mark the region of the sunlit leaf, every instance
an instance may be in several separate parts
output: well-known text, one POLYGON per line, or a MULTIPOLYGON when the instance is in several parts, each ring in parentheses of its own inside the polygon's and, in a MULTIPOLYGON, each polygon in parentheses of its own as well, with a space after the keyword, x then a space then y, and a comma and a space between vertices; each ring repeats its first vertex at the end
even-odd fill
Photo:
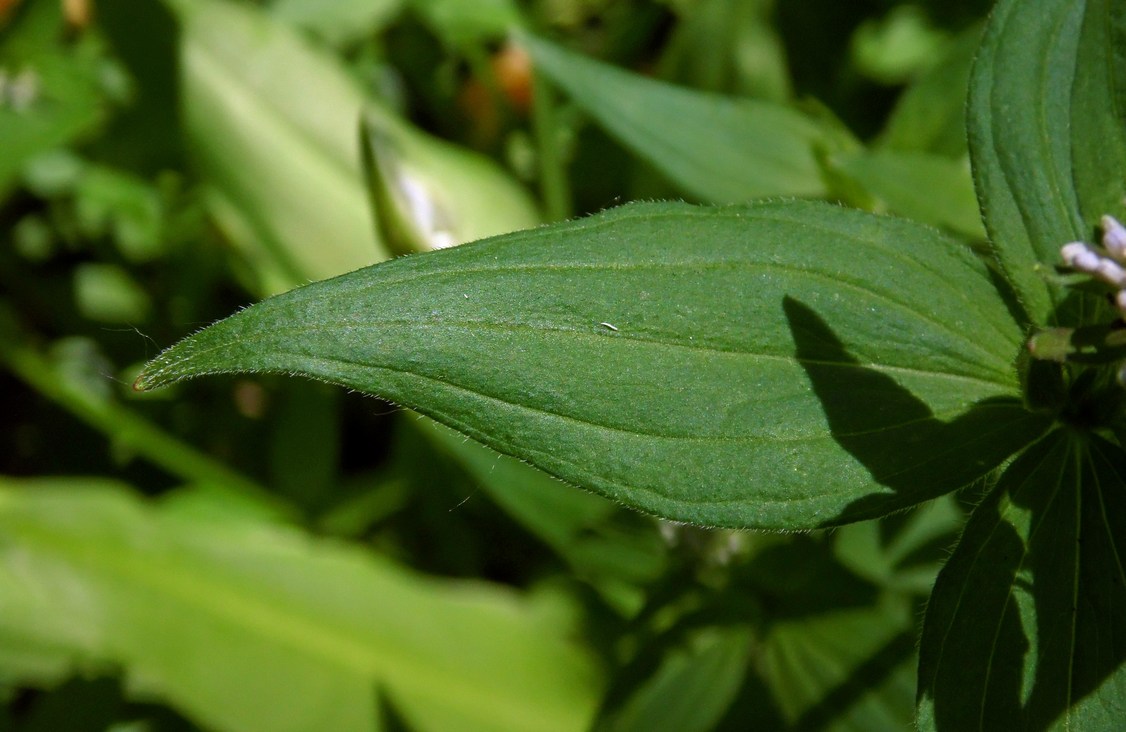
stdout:
POLYGON ((1126 135, 1121 102, 1126 65, 1118 51, 1126 41, 1126 6, 1113 0, 1047 0, 1037 3, 1001 0, 993 12, 972 73, 968 113, 971 157, 985 223, 1001 263, 1033 322, 1047 323, 1063 294, 1050 284, 1043 268, 1059 263, 1059 246, 1073 240, 1090 240, 1100 215, 1120 211, 1126 187, 1126 135))
POLYGON ((124 669, 133 693, 159 696, 208 728, 219 730, 373 730, 376 723, 376 688, 383 690, 415 730, 585 730, 596 702, 597 678, 586 655, 566 641, 558 607, 545 614, 544 598, 534 606, 518 596, 476 583, 453 585, 423 578, 371 553, 310 537, 236 512, 206 512, 148 505, 117 484, 79 479, 25 481, 2 480, 0 492, 0 637, 16 636, 84 664, 115 664, 124 669))
POLYGON ((331 43, 342 45, 358 42, 367 35, 372 35, 383 27, 400 11, 404 0, 339 0, 327 3, 317 0, 274 0, 270 11, 277 17, 311 31, 331 43))
POLYGON ((155 359, 137 383, 148 389, 192 376, 235 371, 301 373, 379 395, 418 410, 497 449, 616 500, 663 516, 712 525, 789 527, 814 526, 880 515, 967 484, 992 469, 1042 430, 1045 422, 1020 406, 1012 363, 1023 337, 978 261, 964 248, 928 227, 821 204, 786 203, 715 209, 676 204, 634 204, 591 218, 390 262, 265 301, 205 330, 155 359))
POLYGON ((210 185, 208 199, 212 212, 229 237, 254 263, 262 292, 270 293, 345 272, 387 258, 391 253, 377 232, 363 178, 359 134, 361 118, 384 139, 397 185, 412 187, 408 193, 443 216, 447 226, 469 238, 497 232, 498 210, 510 217, 506 229, 531 225, 538 219, 526 194, 489 160, 425 135, 395 116, 363 89, 335 58, 309 43, 290 27, 253 8, 219 0, 167 0, 182 23, 183 111, 196 160, 210 185), (468 205, 480 199, 458 197, 475 186, 491 206, 468 205))

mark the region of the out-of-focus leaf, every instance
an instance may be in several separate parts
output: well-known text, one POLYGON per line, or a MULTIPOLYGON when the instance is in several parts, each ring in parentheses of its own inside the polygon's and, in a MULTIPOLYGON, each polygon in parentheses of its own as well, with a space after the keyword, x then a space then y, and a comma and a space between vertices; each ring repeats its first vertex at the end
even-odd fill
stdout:
POLYGON ((443 155, 436 155, 434 146, 404 136, 398 141, 383 132, 377 117, 364 119, 362 130, 363 157, 367 184, 382 236, 392 250, 401 253, 444 248, 493 235, 535 226, 539 219, 527 196, 516 188, 510 179, 500 176, 484 158, 451 147, 442 149, 443 155))
POLYGON ((705 628, 693 634, 684 647, 671 648, 654 674, 643 683, 620 707, 600 723, 598 729, 604 732, 706 732, 712 729, 731 703, 741 684, 752 649, 750 631, 745 628, 716 628, 705 628))
POLYGON ((871 152, 846 153, 833 158, 832 163, 875 198, 881 207, 916 220, 943 227, 977 240, 984 240, 985 236, 968 161, 952 159, 928 153, 879 150, 871 152))
POLYGON ((425 434, 458 460, 492 498, 513 517, 567 560, 577 574, 605 590, 608 598, 627 603, 639 584, 654 581, 667 566, 666 545, 653 525, 627 521, 619 506, 597 495, 577 490, 520 461, 501 455, 437 423, 427 420, 420 427, 425 434))
POLYGON ((312 46, 286 25, 253 8, 217 0, 167 0, 181 20, 185 123, 201 168, 211 186, 209 203, 227 234, 251 258, 261 278, 260 290, 273 293, 385 259, 390 253, 377 235, 363 181, 358 129, 362 116, 385 137, 413 179, 421 182, 421 195, 433 197, 435 207, 447 207, 465 190, 467 179, 492 194, 489 206, 473 209, 465 220, 461 208, 449 212, 456 230, 481 235, 473 215, 494 221, 489 207, 521 211, 520 225, 537 220, 527 195, 494 165, 473 154, 424 135, 384 110, 333 58, 312 46))
POLYGON ((434 32, 448 44, 454 47, 464 47, 500 38, 522 24, 519 10, 513 0, 408 0, 411 9, 422 17, 434 32))
POLYGON ((924 596, 930 593, 945 553, 937 553, 933 559, 915 557, 917 552, 944 539, 946 546, 953 543, 965 517, 958 508, 952 496, 945 496, 915 509, 904 518, 896 517, 894 532, 889 535, 888 525, 891 520, 859 522, 842 527, 834 533, 834 553, 840 562, 857 574, 884 588, 924 596))
POLYGON ((932 25, 923 10, 914 5, 897 5, 882 19, 865 21, 856 30, 852 39, 852 55, 855 66, 863 74, 878 81, 889 84, 903 83, 923 69, 927 68, 942 51, 947 39, 946 33, 932 25))
POLYGON ((563 639, 567 633, 517 596, 481 585, 451 585, 418 577, 374 555, 337 544, 315 540, 276 525, 234 518, 205 522, 200 515, 165 511, 144 504, 119 485, 85 480, 5 481, 0 496, 0 630, 66 648, 75 660, 101 660, 122 665, 134 693, 158 695, 215 730, 372 730, 376 726, 375 687, 382 688, 415 730, 584 730, 596 701, 596 677, 586 655, 563 639))
POLYGON ((0 197, 9 188, 25 163, 37 155, 67 143, 96 127, 104 119, 106 108, 99 82, 102 59, 94 46, 85 43, 69 49, 58 44, 54 37, 62 31, 62 24, 56 9, 52 15, 49 2, 39 2, 27 12, 5 38, 0 38, 0 141, 0 197))
POLYGON ((923 730, 987 730, 1015 725, 1027 729, 1114 729, 1126 713, 1126 569, 1126 465, 1121 448, 1096 437, 1080 436, 1061 429, 1028 450, 1006 470, 995 490, 974 512, 952 557, 943 568, 928 607, 921 644, 918 727, 923 730))
POLYGON ((1059 248, 1068 241, 1090 239, 1101 215, 1120 211, 1126 188, 1126 127, 1122 115, 1126 65, 1120 50, 1126 45, 1126 4, 1112 0, 1048 0, 1036 3, 1000 0, 993 12, 973 68, 968 110, 970 150, 985 223, 1001 266, 1034 323, 1048 323, 1063 294, 1041 271, 1059 262, 1059 248))
POLYGON ((959 34, 950 44, 944 53, 902 93, 879 140, 880 147, 899 151, 930 152, 957 159, 967 155, 965 112, 965 102, 972 62, 980 41, 981 27, 976 25, 959 34))
POLYGON ((573 101, 624 145, 659 170, 684 191, 705 201, 720 203, 741 202, 772 195, 819 196, 826 190, 814 154, 815 148, 835 149, 840 143, 840 134, 830 132, 806 115, 780 104, 699 92, 644 77, 586 58, 534 37, 522 36, 539 70, 566 91, 573 101))
POLYGON ((138 380, 138 388, 152 388, 193 376, 234 371, 301 373, 379 395, 418 410, 495 448, 618 501, 670 518, 711 525, 791 528, 875 517, 961 487, 987 473, 1046 429, 1046 419, 1023 410, 1012 362, 1023 337, 980 262, 960 243, 945 239, 930 227, 821 204, 795 202, 724 208, 639 203, 581 220, 400 259, 267 300, 203 331, 157 357, 138 380))
POLYGON ((121 253, 130 260, 138 262, 158 257, 164 247, 163 213, 161 199, 156 189, 132 175, 107 167, 92 165, 83 168, 75 189, 75 206, 80 225, 86 235, 93 237, 110 234, 121 253))
POLYGON ((727 93, 780 102, 786 101, 791 96, 791 85, 782 41, 769 21, 776 0, 706 0, 688 5, 683 11, 681 19, 662 56, 660 67, 662 76, 676 83, 719 93, 727 93))
POLYGON ((288 28, 251 8, 220 1, 169 2, 181 22, 182 109, 195 160, 210 185, 209 202, 229 238, 250 258, 262 280, 261 291, 281 291, 309 280, 320 279, 384 259, 388 253, 376 239, 360 176, 356 129, 364 98, 357 86, 328 56, 322 56, 288 28))
POLYGON ((152 306, 147 294, 125 270, 117 265, 105 263, 86 263, 77 267, 74 273, 75 300, 79 311, 83 316, 92 320, 110 323, 137 323, 145 319, 152 306))
POLYGON ((334 0, 327 2, 320 0, 275 0, 271 7, 272 13, 280 19, 309 30, 334 45, 344 46, 378 32, 397 15, 403 4, 403 0, 334 0))
MULTIPOLYGON (((4 627, 0 622, 0 685, 12 685, 26 684, 47 687, 59 683, 69 675, 73 666, 72 654, 68 645, 53 642, 48 638, 29 639, 23 631, 4 627)), ((11 586, 10 579, 4 569, 0 566, 0 586, 11 586)))
POLYGON ((339 469, 341 431, 339 409, 340 401, 338 392, 322 384, 290 383, 280 396, 280 400, 271 417, 273 433, 270 445, 271 486, 276 491, 305 506, 319 507, 337 484, 339 469))
POLYGON ((839 610, 778 623, 772 626, 762 648, 759 668, 783 714, 793 729, 813 729, 837 732, 911 729, 915 687, 914 668, 915 660, 911 610, 908 603, 892 598, 873 607, 839 610))

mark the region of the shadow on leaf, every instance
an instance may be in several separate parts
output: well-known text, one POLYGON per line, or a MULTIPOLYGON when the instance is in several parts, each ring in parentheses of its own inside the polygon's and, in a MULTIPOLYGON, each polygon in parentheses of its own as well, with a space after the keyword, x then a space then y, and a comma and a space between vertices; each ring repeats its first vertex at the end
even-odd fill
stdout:
POLYGON ((859 363, 816 311, 788 296, 782 303, 795 344, 795 351, 823 408, 833 439, 867 469, 875 483, 888 488, 853 501, 837 516, 823 524, 827 526, 882 516, 958 489, 979 480, 1044 432, 1051 422, 1048 418, 1028 412, 1018 399, 1002 397, 982 400, 948 423, 935 417, 928 405, 878 369, 859 363))
POLYGON ((994 491, 975 509, 956 551, 940 575, 927 614, 921 646, 920 671, 920 728, 937 730, 996 729, 1048 730, 1053 728, 1118 729, 1126 715, 1126 582, 1122 562, 1126 550, 1126 471, 1120 449, 1098 438, 1060 429, 1028 450, 1006 470, 994 491))

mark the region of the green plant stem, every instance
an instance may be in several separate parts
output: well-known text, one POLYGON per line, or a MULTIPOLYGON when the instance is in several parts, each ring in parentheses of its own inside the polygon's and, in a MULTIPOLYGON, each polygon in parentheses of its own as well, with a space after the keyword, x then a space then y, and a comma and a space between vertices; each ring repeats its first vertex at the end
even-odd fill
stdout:
POLYGON ((12 373, 41 395, 64 408, 81 420, 109 437, 116 442, 129 447, 154 464, 189 482, 217 485, 274 505, 278 500, 261 486, 166 433, 156 425, 113 401, 101 398, 58 376, 52 362, 28 346, 15 344, 5 333, 0 337, 0 359, 12 373))
POLYGON ((546 220, 550 222, 568 219, 572 216, 571 193, 566 169, 558 148, 558 126, 554 92, 546 78, 537 71, 533 79, 532 123, 538 154, 541 192, 546 220))

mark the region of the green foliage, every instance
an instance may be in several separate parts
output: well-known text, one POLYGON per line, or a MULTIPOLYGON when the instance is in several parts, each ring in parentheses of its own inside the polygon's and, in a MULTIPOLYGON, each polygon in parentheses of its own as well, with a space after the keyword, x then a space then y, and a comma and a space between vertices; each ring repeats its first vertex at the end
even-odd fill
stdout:
POLYGON ((882 4, 713 0, 525 1, 101 0, 92 16, 85 3, 0 2, 0 377, 0 729, 293 730, 869 730, 1116 729, 1126 711, 1124 590, 1126 374, 1117 287, 1061 267, 1061 244, 1097 239, 1123 204, 1126 8, 1112 0, 882 4), (195 332, 151 361, 154 348, 195 332), (635 201, 686 196, 694 203, 635 201))
POLYGON ((679 188, 701 200, 723 203, 744 201, 768 195, 818 196, 825 192, 814 152, 835 145, 831 132, 799 112, 774 103, 695 92, 604 66, 535 38, 523 39, 540 70, 571 95, 577 105, 651 164, 666 174, 679 188))
POLYGON ((420 258, 404 258, 277 296, 207 329, 149 364, 136 386, 150 389, 193 375, 239 371, 301 373, 382 396, 425 413, 493 447, 621 502, 676 520, 737 527, 807 528, 878 516, 961 487, 984 475, 1045 428, 1048 422, 1023 410, 1011 361, 1022 335, 971 251, 925 227, 820 204, 791 203, 715 209, 675 204, 636 204, 570 223, 506 236, 420 258))
POLYGON ((557 622, 565 608, 537 606, 490 587, 438 587, 364 551, 310 540, 293 530, 233 511, 227 503, 193 493, 167 495, 160 508, 142 507, 125 486, 77 480, 7 481, 0 487, 0 524, 6 541, 0 568, 7 590, 0 634, 95 662, 111 659, 126 666, 138 692, 160 695, 211 727, 243 730, 374 729, 376 688, 381 688, 415 729, 546 730, 581 729, 590 714, 595 676, 589 659, 564 641, 566 626, 557 622), (176 633, 168 633, 167 618, 177 618, 176 633))

